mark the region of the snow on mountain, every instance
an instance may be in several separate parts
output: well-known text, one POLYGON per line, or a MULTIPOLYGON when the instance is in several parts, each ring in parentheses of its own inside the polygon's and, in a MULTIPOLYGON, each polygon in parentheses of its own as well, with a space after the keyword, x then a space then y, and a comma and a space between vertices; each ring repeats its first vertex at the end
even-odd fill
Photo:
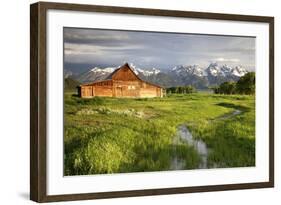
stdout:
POLYGON ((222 75, 221 69, 217 63, 212 63, 207 67, 206 72, 209 74, 207 75, 216 76, 222 75))
POLYGON ((78 78, 77 80, 78 80, 83 83, 87 83, 96 81, 101 80, 103 80, 117 68, 111 67, 102 68, 98 67, 95 67, 86 72, 81 74, 78 78))
POLYGON ((204 69, 198 65, 180 65, 178 66, 174 66, 176 67, 172 68, 172 72, 174 72, 178 75, 184 76, 189 75, 193 75, 201 77, 206 76, 206 73, 204 69))
POLYGON ((139 71, 140 69, 136 67, 133 63, 130 63, 129 65, 132 70, 133 70, 136 75, 139 75, 139 71))
POLYGON ((182 85, 191 85, 198 88, 205 88, 210 86, 211 85, 218 85, 226 81, 236 81, 241 77, 245 75, 248 71, 244 68, 241 66, 232 67, 227 65, 220 65, 217 63, 211 63, 206 67, 208 68, 204 68, 198 65, 179 65, 174 67, 169 71, 169 75, 172 76, 173 80, 174 80, 175 84, 182 85))
POLYGON ((224 65, 220 66, 216 63, 212 63, 207 67, 206 71, 208 74, 214 77, 220 76, 221 77, 229 77, 233 76, 240 77, 245 75, 248 71, 244 68, 241 66, 231 67, 227 65, 224 65))
POLYGON ((90 70, 91 72, 100 73, 109 73, 113 72, 116 68, 112 67, 103 68, 95 67, 90 70))
POLYGON ((240 66, 237 66, 232 69, 232 74, 236 76, 241 77, 245 75, 245 74, 249 72, 244 68, 240 66))
POLYGON ((129 64, 131 69, 133 70, 136 75, 142 74, 143 76, 147 76, 156 75, 161 72, 159 69, 155 68, 150 69, 148 68, 142 69, 136 66, 132 63, 129 64))
POLYGON ((141 73, 145 76, 157 75, 157 74, 161 72, 159 69, 153 68, 149 70, 140 69, 140 67, 137 71, 139 72, 137 73, 141 73))

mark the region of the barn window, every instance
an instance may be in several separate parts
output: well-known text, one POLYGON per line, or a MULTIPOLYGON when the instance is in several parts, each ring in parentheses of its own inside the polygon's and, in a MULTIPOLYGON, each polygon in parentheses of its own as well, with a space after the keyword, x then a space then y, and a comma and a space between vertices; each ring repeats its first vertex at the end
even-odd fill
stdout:
POLYGON ((131 85, 129 85, 128 88, 130 90, 135 90, 135 86, 131 85))

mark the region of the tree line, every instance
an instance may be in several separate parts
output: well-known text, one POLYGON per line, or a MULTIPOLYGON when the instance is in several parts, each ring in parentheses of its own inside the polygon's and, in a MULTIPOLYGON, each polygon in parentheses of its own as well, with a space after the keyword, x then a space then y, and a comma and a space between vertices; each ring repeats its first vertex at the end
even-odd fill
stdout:
POLYGON ((236 82, 225 82, 216 87, 214 87, 212 88, 215 94, 244 94, 251 95, 255 93, 255 72, 249 72, 243 76, 236 82))
POLYGON ((181 86, 166 88, 167 95, 168 94, 186 94, 195 93, 196 91, 196 90, 193 86, 189 85, 190 86, 181 86))
MULTIPOLYGON (((242 94, 251 95, 255 93, 255 72, 249 72, 243 76, 236 82, 231 81, 222 83, 218 86, 210 88, 214 91, 215 94, 226 94, 230 95, 235 94, 242 94)), ((186 86, 178 86, 166 88, 166 93, 169 94, 188 94, 197 92, 195 87, 194 87, 190 85, 186 86)))

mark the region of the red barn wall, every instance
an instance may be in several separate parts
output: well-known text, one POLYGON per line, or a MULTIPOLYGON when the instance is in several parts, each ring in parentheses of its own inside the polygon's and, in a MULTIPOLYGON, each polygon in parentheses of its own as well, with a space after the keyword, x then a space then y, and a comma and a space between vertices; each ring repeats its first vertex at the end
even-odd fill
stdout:
POLYGON ((92 86, 81 86, 80 91, 81 97, 86 97, 84 98, 89 97, 93 97, 93 93, 92 86))
POLYGON ((106 97, 110 97, 114 96, 111 94, 113 93, 112 90, 112 86, 93 86, 94 90, 94 96, 101 96, 106 97))
POLYGON ((140 84, 139 80, 137 81, 113 81, 113 96, 116 97, 140 97, 140 84))
POLYGON ((81 97, 87 98, 88 97, 101 96, 105 96, 112 97, 112 82, 110 81, 105 81, 101 82, 95 83, 91 85, 82 85, 80 89, 81 89, 81 97))
POLYGON ((163 97, 163 93, 161 88, 148 84, 144 82, 132 81, 118 81, 112 83, 114 84, 110 85, 97 85, 85 86, 81 86, 81 97, 87 98, 90 97, 98 96, 107 97, 130 97, 134 98, 143 97, 163 97))
POLYGON ((162 97, 162 93, 161 95, 162 91, 161 93, 162 88, 157 87, 144 82, 142 87, 140 91, 140 96, 143 97, 162 97))

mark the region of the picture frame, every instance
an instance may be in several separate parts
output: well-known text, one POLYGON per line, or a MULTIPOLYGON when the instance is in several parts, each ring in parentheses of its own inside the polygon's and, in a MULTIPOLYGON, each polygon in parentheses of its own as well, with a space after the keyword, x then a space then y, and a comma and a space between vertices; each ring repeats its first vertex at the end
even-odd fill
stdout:
MULTIPOLYGON (((203 192, 244 189, 263 188, 274 187, 274 17, 211 13, 202 12, 166 10, 120 7, 74 4, 39 2, 30 6, 30 109, 30 199, 37 202, 46 202, 95 199, 123 197, 127 197, 184 193, 203 192), (146 188, 100 191, 82 191, 84 192, 49 194, 48 192, 50 171, 48 153, 51 149, 48 145, 50 133, 48 121, 50 100, 48 98, 51 91, 48 86, 48 82, 57 80, 50 77, 48 67, 51 63, 48 60, 50 36, 49 24, 55 17, 49 17, 48 11, 56 11, 66 13, 80 12, 86 14, 95 13, 105 15, 119 15, 124 16, 128 15, 140 17, 155 17, 164 21, 170 18, 202 20, 243 23, 262 24, 267 26, 268 54, 268 68, 264 68, 268 74, 268 86, 266 89, 268 104, 267 103, 268 115, 264 123, 268 126, 267 133, 264 137, 268 140, 266 144, 267 156, 267 163, 262 165, 267 174, 264 180, 258 180, 251 182, 227 183, 220 182, 216 184, 185 186, 184 185, 150 188, 146 188)), ((62 72, 58 68, 56 72, 62 72)), ((133 30, 136 28, 131 24, 133 30)), ((63 178, 63 173, 59 173, 63 178)), ((94 187, 93 184, 89 187, 94 187)), ((161 179, 161 172, 159 176, 161 179)), ((125 175, 124 177, 130 177, 125 175)))

